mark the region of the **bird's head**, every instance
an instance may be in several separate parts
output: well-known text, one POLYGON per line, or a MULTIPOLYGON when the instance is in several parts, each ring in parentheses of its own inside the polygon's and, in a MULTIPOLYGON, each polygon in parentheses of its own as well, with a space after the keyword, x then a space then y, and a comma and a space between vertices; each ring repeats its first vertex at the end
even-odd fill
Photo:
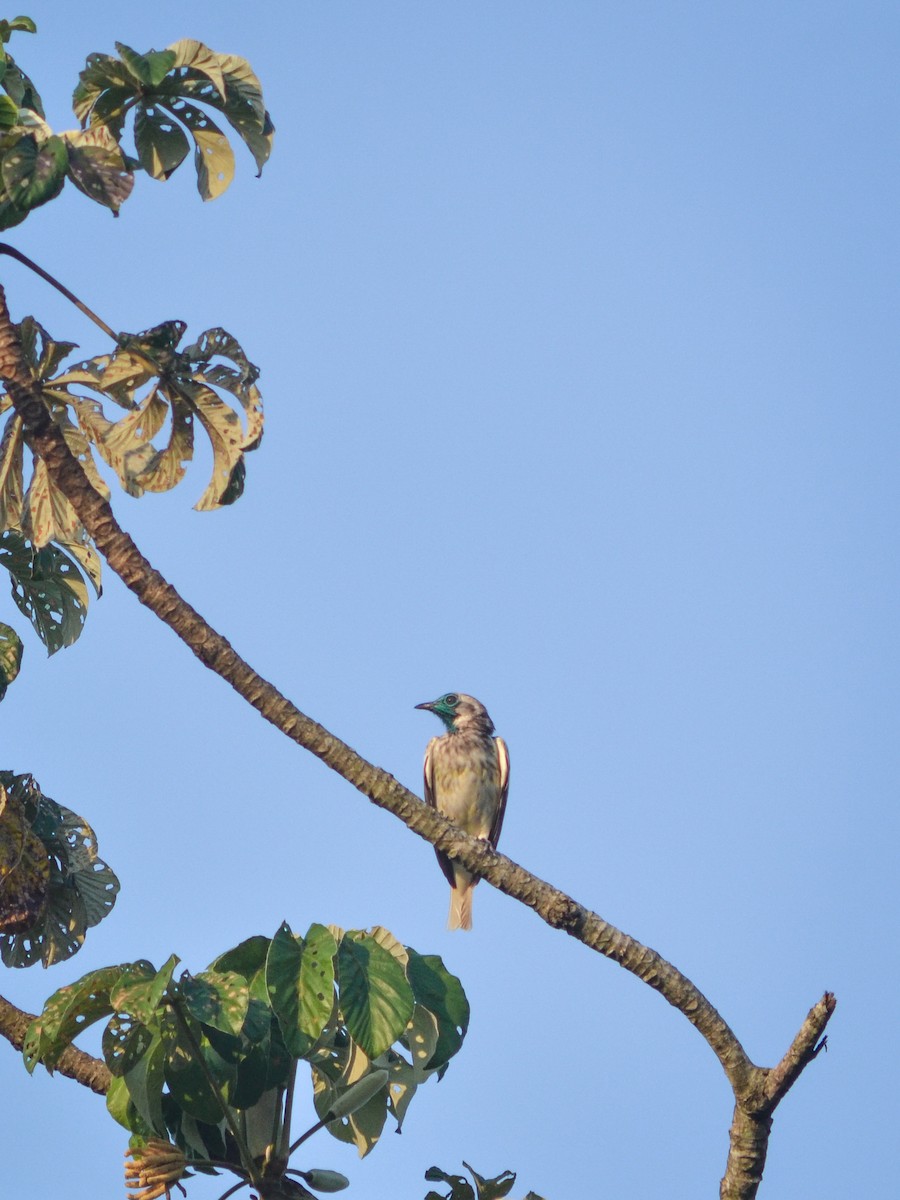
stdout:
POLYGON ((433 701, 419 704, 415 708, 431 711, 441 719, 449 732, 454 733, 469 729, 477 729, 481 732, 489 735, 494 732, 494 725, 484 706, 474 697, 461 693, 450 692, 433 701))

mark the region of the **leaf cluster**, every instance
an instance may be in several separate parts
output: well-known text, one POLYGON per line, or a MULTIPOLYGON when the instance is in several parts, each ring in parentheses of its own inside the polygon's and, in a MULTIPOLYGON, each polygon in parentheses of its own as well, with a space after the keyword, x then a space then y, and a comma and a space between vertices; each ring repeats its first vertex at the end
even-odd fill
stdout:
MULTIPOLYGON (((56 424, 96 491, 107 498, 109 493, 94 455, 114 471, 123 489, 133 496, 168 490, 180 482, 194 453, 197 424, 210 441, 213 455, 212 476, 195 508, 204 512, 233 502, 242 494, 246 472, 244 454, 259 446, 263 425, 262 400, 257 384, 258 372, 236 340, 222 328, 209 329, 188 346, 179 347, 186 326, 180 321, 169 321, 140 334, 119 334, 117 350, 62 369, 75 344, 53 339, 34 317, 25 317, 19 327, 23 358, 56 424), (104 411, 104 401, 126 413, 115 421, 104 411)), ((0 394, 0 415, 7 414, 0 439, 0 561, 11 573, 14 601, 31 622, 50 653, 75 642, 83 627, 89 602, 87 580, 100 595, 100 559, 69 500, 53 482, 41 457, 32 454, 33 468, 26 486, 25 463, 31 440, 8 394, 0 394)), ((17 672, 22 651, 14 634, 0 643, 0 699, 17 672)))
POLYGON ((0 956, 7 967, 28 967, 39 961, 46 967, 69 958, 81 948, 87 929, 99 923, 112 909, 120 886, 116 876, 98 854, 96 835, 84 819, 42 793, 32 775, 0 771, 0 956))
POLYGON ((205 201, 219 196, 230 184, 234 174, 234 155, 228 139, 206 110, 219 112, 247 146, 260 173, 271 151, 274 128, 265 108, 259 81, 243 58, 217 53, 194 39, 183 39, 163 51, 141 54, 117 42, 118 56, 90 54, 73 95, 73 108, 81 128, 56 134, 47 123, 38 89, 4 48, 13 32, 37 32, 29 17, 0 22, 0 38, 4 44, 0 63, 0 229, 18 225, 31 211, 56 197, 68 178, 79 191, 116 214, 133 189, 135 169, 143 169, 155 179, 166 180, 187 157, 192 142, 198 190, 205 201), (134 154, 122 147, 123 137, 129 124, 133 132, 134 154))
POLYGON ((374 1147, 389 1113, 400 1127, 417 1086, 433 1074, 441 1077, 464 1039, 470 1011, 461 985, 437 956, 422 956, 379 927, 363 933, 314 924, 302 938, 283 924, 273 938, 254 936, 216 958, 206 971, 174 980, 175 955, 158 971, 146 960, 97 970, 52 995, 29 1029, 22 1052, 29 1072, 41 1061, 51 1072, 63 1051, 81 1030, 106 1017, 102 1051, 113 1080, 107 1096, 108 1110, 140 1143, 154 1137, 170 1138, 197 1170, 227 1167, 248 1178, 261 1171, 284 1175, 291 1152, 311 1131, 291 1145, 289 1125, 297 1067, 301 1059, 309 1064, 319 1124, 341 1140, 355 1142, 362 1156, 374 1147))

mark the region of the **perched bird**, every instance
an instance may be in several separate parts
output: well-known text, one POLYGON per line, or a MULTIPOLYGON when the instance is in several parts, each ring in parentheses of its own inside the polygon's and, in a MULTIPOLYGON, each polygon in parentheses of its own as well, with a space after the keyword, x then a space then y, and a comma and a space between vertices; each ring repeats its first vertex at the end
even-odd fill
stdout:
MULTIPOLYGON (((495 849, 500 835, 507 800, 510 758, 503 738, 493 736, 495 727, 484 706, 470 695, 449 692, 435 701, 419 704, 416 708, 431 711, 441 719, 448 731, 442 736, 432 738, 426 749, 424 764, 425 800, 468 834, 487 840, 495 849)), ((437 849, 437 859, 452 888, 448 924, 449 929, 471 930, 472 892, 478 881, 470 872, 437 849)))

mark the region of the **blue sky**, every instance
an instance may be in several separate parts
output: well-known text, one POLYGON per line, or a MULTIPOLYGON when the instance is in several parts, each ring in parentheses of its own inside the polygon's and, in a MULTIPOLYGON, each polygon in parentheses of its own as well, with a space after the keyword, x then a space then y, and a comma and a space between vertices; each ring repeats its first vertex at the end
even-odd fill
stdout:
MULTIPOLYGON (((261 368, 268 427, 240 504, 212 516, 192 513, 209 465, 201 459, 172 496, 114 500, 122 523, 181 593, 302 709, 418 791, 423 747, 438 725, 412 705, 454 688, 479 696, 511 748, 512 784, 501 849, 660 952, 698 983, 761 1065, 774 1065, 825 988, 839 996, 828 1047, 778 1110, 761 1197, 876 1195, 886 1187, 898 1114, 891 1038, 897 997, 897 218, 898 10, 889 4, 314 3, 30 6, 40 32, 11 46, 41 88, 52 126, 72 127, 69 95, 86 55, 121 40, 142 51, 188 36, 248 58, 261 78, 278 135, 261 181, 243 153, 233 189, 204 206, 185 170, 164 187, 142 178, 118 222, 71 190, 7 235, 118 328, 141 330, 169 317, 231 330, 261 368)), ((419 951, 439 953, 464 982, 473 1008, 469 1039, 444 1080, 417 1095, 400 1138, 387 1134, 367 1161, 320 1133, 304 1163, 345 1171, 357 1198, 424 1196, 426 1167, 520 1172, 514 1196, 714 1195, 725 1159, 732 1096, 714 1056, 686 1021, 650 990, 483 884, 470 937, 444 931, 448 889, 429 848, 260 721, 109 576, 79 644, 48 661, 28 631, 24 672, 3 702, 4 768, 33 772, 48 793, 90 819, 124 887, 115 911, 69 965, 5 976, 1 991, 24 1008, 97 965, 176 952, 195 970, 247 935, 318 920, 355 928, 381 922, 419 951)), ((64 1179, 69 1200, 120 1194, 123 1137, 96 1099, 66 1080, 27 1077, 12 1053, 0 1054, 6 1191, 46 1195, 64 1179)), ((108 349, 78 314, 8 261, 2 272, 11 308, 95 354, 108 349)), ((211 1200, 227 1185, 198 1180, 188 1194, 211 1200)))

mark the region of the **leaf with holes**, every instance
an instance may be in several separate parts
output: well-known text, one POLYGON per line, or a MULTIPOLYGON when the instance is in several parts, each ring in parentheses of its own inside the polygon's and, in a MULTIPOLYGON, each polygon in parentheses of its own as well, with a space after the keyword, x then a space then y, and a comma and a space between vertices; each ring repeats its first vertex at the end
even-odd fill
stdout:
POLYGON ((82 631, 87 612, 88 596, 86 584, 76 564, 58 547, 49 545, 37 550, 19 532, 7 529, 0 537, 0 564, 11 573, 13 598, 18 608, 31 622, 50 654, 74 643, 82 631))
POLYGON ((184 356, 193 366, 193 379, 209 387, 228 392, 236 398, 244 409, 247 427, 242 442, 242 450, 254 450, 261 441, 263 429, 262 399, 256 384, 260 370, 249 360, 237 340, 224 329, 216 327, 205 331, 196 342, 184 348, 184 356))
MULTIPOLYGON (((265 108, 260 82, 246 61, 235 55, 217 54, 193 39, 183 39, 169 47, 176 55, 176 69, 173 80, 179 94, 215 108, 220 111, 243 140, 255 159, 259 173, 271 154, 274 127, 265 108)), ((163 81, 160 88, 165 89, 169 81, 163 81)))
POLYGON ((249 993, 247 982, 241 975, 231 972, 205 971, 194 977, 186 973, 179 983, 181 995, 188 1010, 195 1019, 201 1023, 228 1034, 237 1035, 241 1032, 248 1009, 249 993))
POLYGON ((67 176, 78 189, 92 200, 108 208, 116 215, 133 190, 134 177, 116 140, 105 126, 100 125, 90 129, 66 131, 62 135, 68 151, 67 176))
POLYGON ((422 1006, 434 1015, 438 1026, 438 1039, 431 1058, 427 1064, 429 1068, 441 1068, 460 1048, 468 1027, 470 1012, 468 1003, 460 980, 447 970, 439 956, 434 955, 422 956, 410 948, 407 974, 418 1006, 422 1006))
POLYGON ((134 132, 137 155, 142 168, 156 180, 165 180, 180 166, 189 151, 189 143, 182 129, 169 113, 156 104, 142 104, 136 106, 134 132))
POLYGON ((39 1061, 51 1072, 61 1054, 82 1030, 113 1011, 108 994, 122 971, 122 967, 112 966, 93 971, 79 980, 56 991, 46 1002, 42 1012, 31 1024, 26 1034, 23 1051, 26 1067, 31 1073, 39 1061))
POLYGON ((157 179, 167 179, 185 159, 188 146, 185 129, 194 141, 198 188, 203 199, 213 199, 227 188, 234 174, 234 155, 226 136, 200 105, 211 107, 222 113, 250 150, 260 171, 270 153, 274 129, 264 106, 260 83, 246 61, 236 56, 218 54, 194 39, 185 39, 161 52, 138 53, 122 43, 116 44, 121 58, 93 54, 88 60, 72 101, 82 127, 106 127, 117 141, 121 141, 128 112, 133 109, 135 145, 140 165, 157 179))

